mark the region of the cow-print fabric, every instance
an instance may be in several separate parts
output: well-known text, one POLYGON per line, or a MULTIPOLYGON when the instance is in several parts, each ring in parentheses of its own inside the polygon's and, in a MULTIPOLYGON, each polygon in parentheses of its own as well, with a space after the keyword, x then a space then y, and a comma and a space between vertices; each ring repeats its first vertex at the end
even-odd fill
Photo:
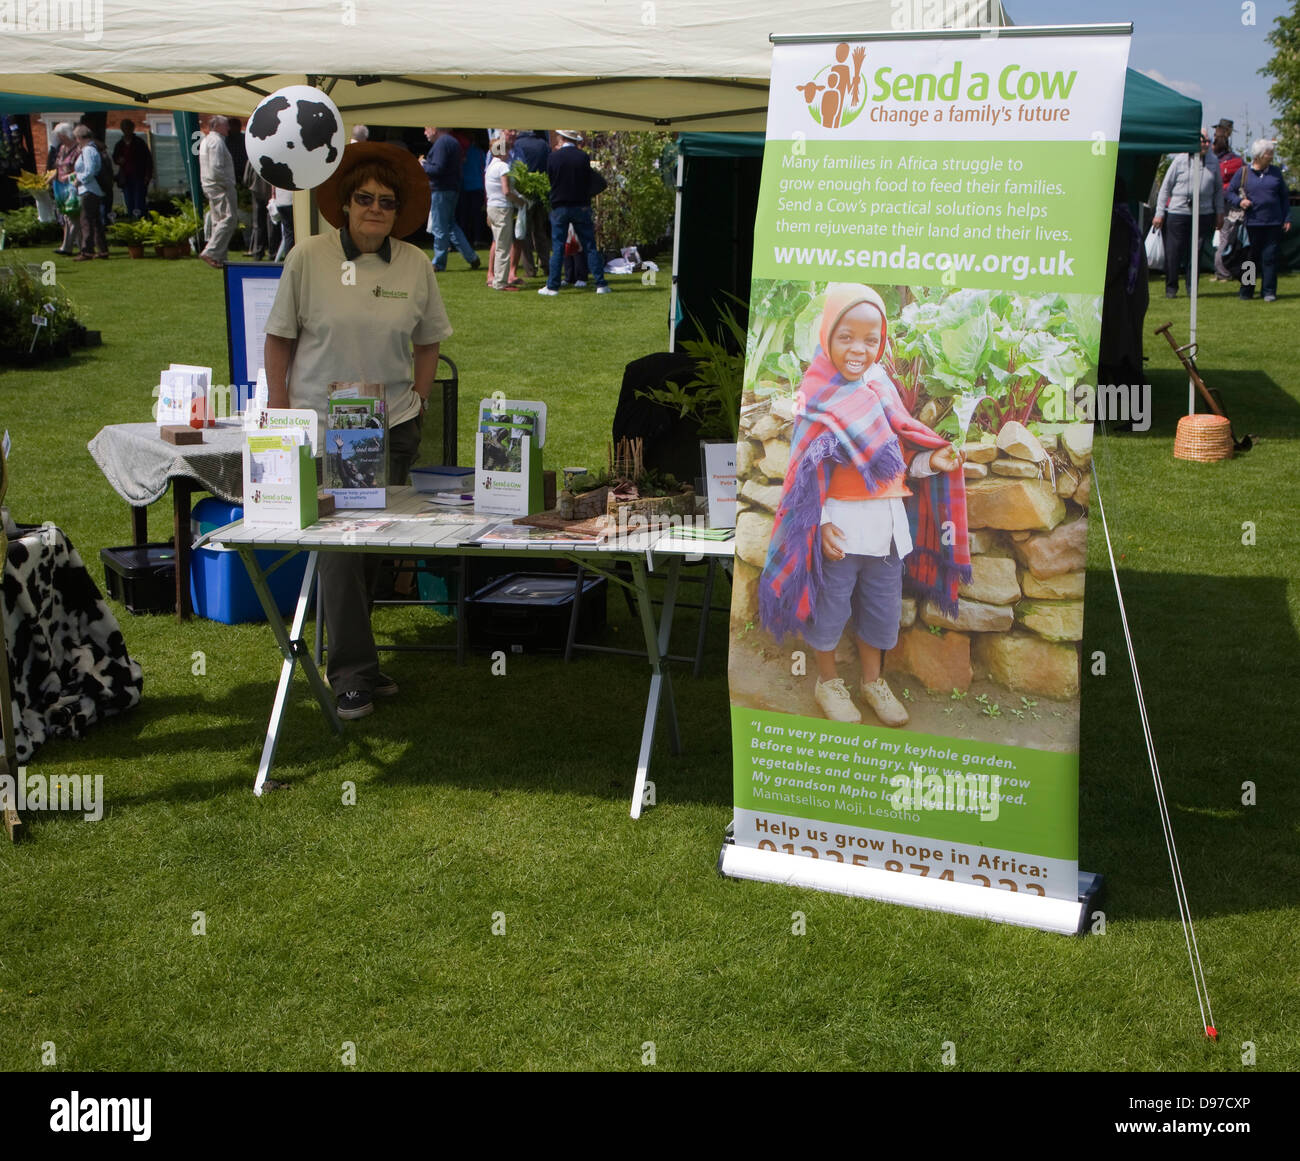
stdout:
POLYGON ((36 528, 13 525, 4 513, 10 539, 3 581, 5 628, 18 763, 26 763, 41 744, 54 737, 80 737, 101 717, 137 706, 142 692, 142 667, 129 657, 120 628, 76 551, 61 530, 51 524, 36 528))

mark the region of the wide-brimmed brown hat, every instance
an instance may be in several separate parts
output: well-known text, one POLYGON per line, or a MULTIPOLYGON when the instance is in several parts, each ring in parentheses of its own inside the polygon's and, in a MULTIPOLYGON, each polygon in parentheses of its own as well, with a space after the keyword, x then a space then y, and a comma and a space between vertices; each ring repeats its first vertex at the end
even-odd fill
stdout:
POLYGON ((428 180, 417 158, 405 148, 390 143, 372 142, 352 142, 345 147, 341 161, 332 175, 315 190, 320 215, 333 226, 341 228, 346 220, 340 200, 340 188, 343 178, 359 164, 377 160, 388 163, 398 175, 399 187, 396 193, 400 204, 390 236, 402 239, 427 222, 431 200, 428 180))

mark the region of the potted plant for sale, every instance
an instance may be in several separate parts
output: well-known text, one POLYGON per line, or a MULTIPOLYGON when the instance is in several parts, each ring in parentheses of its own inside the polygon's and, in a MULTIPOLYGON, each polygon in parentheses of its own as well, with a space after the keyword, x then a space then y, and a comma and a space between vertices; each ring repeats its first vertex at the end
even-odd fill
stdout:
POLYGON ((134 259, 143 258, 145 245, 155 242, 155 234, 153 224, 145 220, 125 220, 114 223, 108 231, 109 240, 125 246, 129 256, 134 259))
POLYGON ((197 237, 201 224, 192 202, 182 198, 175 198, 172 203, 176 212, 174 216, 176 240, 180 256, 189 256, 191 252, 191 240, 197 237))
POLYGON ((689 515, 695 512, 695 494, 692 487, 682 484, 671 475, 644 466, 642 439, 624 439, 608 450, 609 463, 606 471, 580 476, 558 496, 558 515, 564 519, 582 519, 606 514, 624 526, 634 515, 649 519, 674 515, 689 515))

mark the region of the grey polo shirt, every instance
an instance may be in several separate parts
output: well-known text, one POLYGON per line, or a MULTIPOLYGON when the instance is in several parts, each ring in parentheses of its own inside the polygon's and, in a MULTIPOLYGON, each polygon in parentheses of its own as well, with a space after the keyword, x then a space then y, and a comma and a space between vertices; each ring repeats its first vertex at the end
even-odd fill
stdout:
POLYGON ((295 246, 286 259, 277 294, 265 325, 265 333, 297 341, 289 376, 290 405, 296 408, 314 408, 324 426, 330 382, 382 382, 385 386, 390 428, 419 414, 420 402, 413 390, 412 344, 424 345, 441 342, 452 334, 431 264, 420 249, 391 238, 378 253, 360 254, 340 230, 308 238, 295 246))

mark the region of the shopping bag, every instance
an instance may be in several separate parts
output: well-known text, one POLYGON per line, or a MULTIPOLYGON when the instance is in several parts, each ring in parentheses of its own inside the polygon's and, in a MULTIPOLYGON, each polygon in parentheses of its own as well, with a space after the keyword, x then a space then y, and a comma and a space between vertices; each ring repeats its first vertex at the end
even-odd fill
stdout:
POLYGON ((1145 246, 1148 265, 1152 271, 1163 271, 1165 266, 1165 250, 1162 231, 1152 228, 1147 236, 1145 246))
POLYGON ((520 206, 517 210, 514 226, 514 238, 521 241, 527 238, 528 234, 527 215, 529 210, 529 206, 520 206))

